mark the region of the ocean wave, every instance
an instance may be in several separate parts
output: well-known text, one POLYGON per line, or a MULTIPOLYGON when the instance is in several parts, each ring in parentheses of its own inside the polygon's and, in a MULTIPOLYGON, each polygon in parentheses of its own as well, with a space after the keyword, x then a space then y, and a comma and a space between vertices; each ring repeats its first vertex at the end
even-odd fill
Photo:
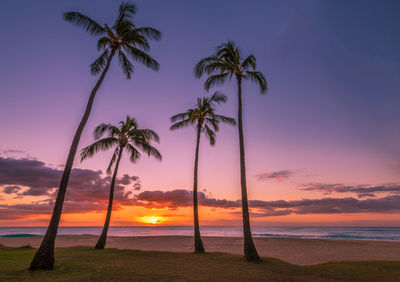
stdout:
POLYGON ((33 234, 7 234, 5 235, 0 235, 0 237, 32 237, 39 236, 41 235, 33 234))
POLYGON ((394 237, 384 236, 357 235, 337 234, 315 235, 307 235, 301 234, 297 235, 291 234, 284 234, 262 233, 256 233, 255 232, 254 237, 259 237, 292 238, 305 238, 326 239, 338 239, 359 240, 399 240, 399 237, 393 236, 394 237))

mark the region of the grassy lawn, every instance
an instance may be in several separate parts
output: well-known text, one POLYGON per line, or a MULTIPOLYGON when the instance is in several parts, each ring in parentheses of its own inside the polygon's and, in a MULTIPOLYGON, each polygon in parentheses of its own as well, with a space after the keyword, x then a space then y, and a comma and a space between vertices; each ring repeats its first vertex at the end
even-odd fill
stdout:
POLYGON ((56 249, 56 263, 54 271, 39 271, 31 273, 27 269, 34 254, 35 250, 30 248, 10 248, 0 247, 0 281, 21 280, 53 281, 108 280, 181 280, 211 280, 224 281, 231 280, 236 281, 240 280, 269 281, 333 281, 337 280, 354 281, 400 281, 400 262, 383 262, 379 261, 367 262, 346 262, 328 263, 311 266, 297 266, 276 259, 264 258, 262 263, 255 264, 246 262, 242 256, 219 253, 211 253, 200 255, 185 253, 151 252, 128 250, 107 249, 98 251, 88 247, 80 247, 56 249))

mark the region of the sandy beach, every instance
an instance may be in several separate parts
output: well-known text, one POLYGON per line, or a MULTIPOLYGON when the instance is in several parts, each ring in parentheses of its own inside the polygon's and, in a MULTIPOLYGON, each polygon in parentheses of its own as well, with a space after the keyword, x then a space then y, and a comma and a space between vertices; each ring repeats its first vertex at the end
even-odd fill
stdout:
MULTIPOLYGON (((281 238, 255 238, 255 243, 259 252, 260 256, 276 258, 295 264, 302 265, 309 265, 335 261, 350 261, 383 260, 400 261, 400 242, 391 241, 348 240, 281 238)), ((108 237, 106 248, 131 249, 149 251, 186 252, 193 252, 193 238, 188 236, 150 236, 148 237, 108 237)), ((225 237, 203 237, 203 241, 207 252, 221 252, 235 254, 242 254, 243 244, 243 238, 225 237)), ((58 236, 56 242, 56 247, 89 246, 94 246, 98 236, 87 235, 79 236, 58 236)), ((11 247, 17 247, 29 244, 34 247, 38 247, 41 241, 42 237, 4 237, 0 239, 0 244, 11 247)))

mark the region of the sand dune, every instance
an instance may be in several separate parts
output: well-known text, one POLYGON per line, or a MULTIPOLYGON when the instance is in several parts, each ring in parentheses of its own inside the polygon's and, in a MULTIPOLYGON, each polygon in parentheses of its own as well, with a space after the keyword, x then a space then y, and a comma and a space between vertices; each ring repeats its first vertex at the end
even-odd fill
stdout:
MULTIPOLYGON (((334 261, 388 260, 400 260, 400 242, 386 241, 340 240, 312 239, 272 238, 255 238, 255 243, 260 255, 260 256, 277 258, 292 263, 302 265, 308 265, 334 261)), ((193 252, 193 238, 188 236, 152 236, 150 237, 108 237, 106 248, 131 249, 175 252, 193 252)), ((243 254, 243 239, 230 237, 203 237, 205 247, 207 252, 223 252, 235 254, 243 254)), ((81 236, 58 236, 56 242, 56 247, 87 246, 94 246, 97 240, 97 236, 87 235, 81 236)), ((38 247, 41 241, 42 237, 15 237, 13 238, 0 238, 0 244, 12 247, 18 247, 23 245, 30 244, 34 247, 38 247)))

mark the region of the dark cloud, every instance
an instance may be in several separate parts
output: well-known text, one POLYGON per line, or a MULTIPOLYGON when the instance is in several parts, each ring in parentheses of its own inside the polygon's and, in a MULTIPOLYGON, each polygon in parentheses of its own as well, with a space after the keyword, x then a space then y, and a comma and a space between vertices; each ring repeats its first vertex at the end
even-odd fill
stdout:
MULTIPOLYGON (((185 207, 192 206, 193 200, 193 192, 188 190, 181 190, 163 191, 145 191, 135 195, 134 199, 134 204, 138 206, 143 206, 149 208, 163 208, 167 207, 170 209, 175 209, 179 207, 185 207)), ((240 203, 237 201, 231 201, 223 199, 216 199, 208 197, 202 192, 198 192, 198 200, 200 205, 211 207, 231 208, 240 207, 240 203)))
POLYGON ((280 181, 288 178, 294 175, 295 173, 294 171, 288 170, 279 170, 281 171, 268 172, 256 175, 257 180, 262 181, 271 180, 276 181, 280 181))
MULTIPOLYGON (((21 186, 29 187, 28 189, 19 194, 23 196, 46 196, 53 197, 62 175, 62 170, 49 167, 43 162, 37 160, 25 159, 4 158, 0 157, 0 185, 10 185, 14 187, 21 186)), ((66 199, 68 201, 98 201, 107 200, 112 177, 107 176, 103 177, 101 171, 95 171, 87 169, 82 169, 74 168, 71 172, 66 199)), ((128 189, 127 185, 133 185, 132 189, 137 189, 137 185, 138 177, 125 174, 121 177, 117 178, 115 185, 115 198, 125 201, 132 192, 128 189)), ((7 191, 14 194, 21 189, 12 189, 6 187, 7 191)))
POLYGON ((22 189, 21 187, 13 185, 14 186, 7 186, 3 188, 3 192, 7 194, 11 194, 16 193, 22 189))
MULTIPOLYGON (((250 200, 249 205, 253 217, 263 217, 280 216, 294 214, 340 214, 363 213, 387 213, 400 212, 400 195, 392 195, 382 198, 361 200, 354 198, 335 198, 307 199, 291 201, 272 201, 250 200)), ((121 209, 122 205, 135 206, 139 206, 147 208, 162 208, 177 209, 183 207, 191 207, 192 203, 192 192, 187 190, 174 190, 170 191, 145 191, 129 198, 122 196, 116 203, 115 210, 121 209)), ((6 205, 0 205, 0 219, 12 219, 25 218, 33 215, 42 214, 51 214, 53 204, 53 200, 50 200, 28 204, 6 205)), ((81 199, 83 200, 66 201, 64 211, 66 213, 103 212, 107 206, 107 202, 103 200, 96 201, 95 199, 81 199)), ((230 210, 234 214, 241 214, 238 209, 242 205, 240 200, 234 201, 223 199, 208 198, 204 193, 200 192, 198 197, 200 206, 230 210)))
POLYGON ((353 186, 338 184, 310 183, 312 184, 305 184, 300 187, 301 190, 306 191, 315 191, 322 192, 326 195, 334 193, 355 193, 359 198, 368 197, 376 197, 375 193, 379 193, 400 194, 400 184, 396 184, 392 183, 380 185, 373 186, 369 185, 357 185, 353 186))
MULTIPOLYGON (((277 216, 293 214, 332 214, 382 212, 400 212, 400 196, 396 195, 392 195, 382 198, 361 200, 354 198, 334 198, 312 199, 307 199, 292 201, 283 201, 285 200, 272 201, 250 200, 249 205, 255 216, 263 217, 268 216, 277 216)), ((133 204, 137 206, 143 206, 147 208, 169 208, 176 209, 179 207, 187 207, 192 205, 192 192, 187 190, 174 190, 170 191, 145 191, 135 196, 133 204)), ((235 208, 239 208, 241 204, 240 200, 234 201, 223 199, 216 199, 207 197, 204 193, 198 192, 199 205, 208 207, 228 209, 235 208)), ((240 213, 236 211, 232 213, 240 213)))
MULTIPOLYGON (((280 200, 274 201, 250 200, 249 204, 253 216, 259 217, 278 216, 293 214, 334 214, 357 213, 381 213, 400 212, 400 203, 399 186, 394 184, 388 184, 377 186, 346 186, 338 184, 312 184, 302 186, 301 190, 312 191, 321 191, 327 193, 337 193, 352 192, 357 194, 359 199, 350 197, 342 198, 307 199, 291 201, 280 200), (382 192, 392 193, 385 197, 377 198, 367 198, 382 192)), ((8 205, 4 204, 0 205, 0 219, 18 219, 51 214, 58 184, 62 171, 48 166, 37 160, 4 158, 0 158, 0 185, 5 186, 2 191, 6 194, 15 195, 19 197, 30 196, 41 196, 40 201, 23 204, 8 205)), ((102 212, 106 210, 111 179, 109 176, 103 177, 101 171, 95 171, 84 169, 72 169, 71 176, 64 206, 64 213, 102 212)), ((137 176, 123 175, 116 180, 113 210, 118 210, 125 206, 138 206, 148 208, 162 208, 177 209, 181 207, 192 207, 193 195, 191 190, 180 189, 168 191, 145 191, 135 194, 140 188, 140 182, 137 176)), ((199 205, 214 209, 228 209, 233 213, 240 213, 241 200, 217 199, 200 191, 198 195, 199 205)))
MULTIPOLYGON (((51 213, 53 205, 52 201, 56 194, 60 179, 62 174, 62 170, 51 168, 41 161, 28 159, 24 159, 4 158, 0 157, 0 185, 9 185, 3 188, 3 192, 7 194, 15 194, 18 199, 25 196, 37 196, 48 197, 44 202, 34 202, 30 204, 4 205, 0 205, 0 218, 6 217, 24 217, 34 214, 47 214, 51 213), (23 189, 21 186, 28 187, 23 189)), ((64 213, 83 212, 104 211, 107 207, 111 182, 111 177, 107 176, 103 177, 101 171, 94 171, 86 169, 76 169, 72 169, 64 206, 64 213)), ((115 201, 114 210, 120 209, 122 204, 128 204, 133 202, 133 192, 140 188, 139 177, 126 175, 117 178, 115 185, 114 199, 115 201)))
POLYGON ((50 189, 57 187, 60 180, 62 171, 57 170, 46 166, 43 162, 37 160, 25 159, 4 158, 0 157, 0 185, 12 185, 25 186, 29 187, 27 191, 25 191, 26 195, 48 195, 50 189))

